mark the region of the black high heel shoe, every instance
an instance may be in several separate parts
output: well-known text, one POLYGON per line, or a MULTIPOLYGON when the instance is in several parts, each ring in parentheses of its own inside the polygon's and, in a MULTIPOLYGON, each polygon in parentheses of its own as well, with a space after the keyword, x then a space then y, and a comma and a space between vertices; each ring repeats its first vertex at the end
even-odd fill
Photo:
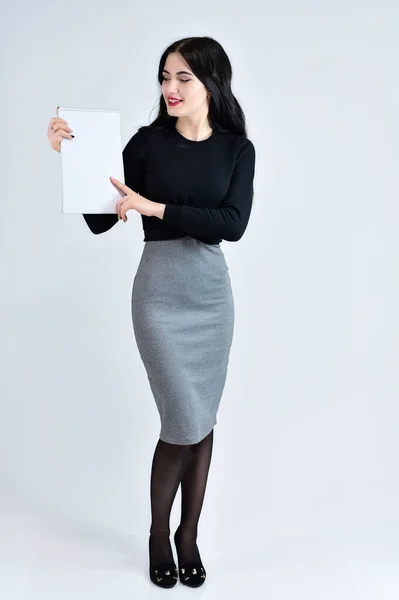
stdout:
MULTIPOLYGON (((188 562, 184 565, 179 561, 179 578, 181 583, 190 587, 195 588, 201 586, 204 582, 206 578, 206 572, 203 565, 201 561, 188 562)), ((178 554, 178 547, 180 539, 180 525, 176 531, 174 535, 174 540, 177 552, 178 554)))
POLYGON ((178 577, 177 572, 176 564, 174 562, 170 563, 166 562, 161 563, 155 566, 152 565, 151 558, 151 534, 149 540, 149 553, 150 558, 149 573, 151 581, 158 586, 164 588, 170 588, 176 585, 178 577))

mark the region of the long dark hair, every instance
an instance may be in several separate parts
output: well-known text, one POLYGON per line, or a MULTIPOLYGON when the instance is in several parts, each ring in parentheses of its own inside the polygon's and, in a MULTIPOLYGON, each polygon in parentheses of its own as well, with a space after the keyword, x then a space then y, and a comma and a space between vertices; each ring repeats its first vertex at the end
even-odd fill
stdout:
MULTIPOLYGON (((245 117, 240 105, 231 90, 232 70, 230 61, 222 46, 215 39, 208 37, 187 37, 174 42, 166 49, 160 59, 158 71, 158 82, 162 86, 163 76, 163 71, 168 55, 173 52, 179 53, 188 64, 194 74, 204 85, 211 95, 208 116, 210 125, 213 130, 220 132, 233 133, 247 137, 245 117)), ((150 125, 140 127, 139 131, 146 129, 161 129, 176 124, 177 117, 170 116, 162 93, 161 93, 158 116, 150 125)))

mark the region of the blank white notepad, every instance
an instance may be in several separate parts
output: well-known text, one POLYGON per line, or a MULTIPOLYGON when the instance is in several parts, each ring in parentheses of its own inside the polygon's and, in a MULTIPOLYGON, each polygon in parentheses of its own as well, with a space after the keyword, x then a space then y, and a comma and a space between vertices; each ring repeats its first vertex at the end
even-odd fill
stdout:
POLYGON ((120 119, 119 110, 105 109, 75 108, 58 107, 57 115, 68 122, 75 139, 64 138, 61 144, 62 178, 62 213, 84 213, 89 214, 116 213, 116 205, 118 201, 124 194, 116 189, 108 178, 112 177, 124 183, 124 172, 121 142, 120 119))

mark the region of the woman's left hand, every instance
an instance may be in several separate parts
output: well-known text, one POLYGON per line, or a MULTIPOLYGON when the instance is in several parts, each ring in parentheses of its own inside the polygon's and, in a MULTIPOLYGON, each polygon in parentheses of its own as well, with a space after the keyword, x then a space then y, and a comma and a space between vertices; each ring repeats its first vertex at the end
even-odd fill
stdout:
POLYGON ((133 209, 145 216, 153 216, 154 207, 155 203, 143 197, 118 180, 110 176, 111 183, 117 187, 121 191, 127 194, 117 202, 117 208, 118 218, 121 219, 125 222, 128 220, 126 214, 127 210, 133 209))

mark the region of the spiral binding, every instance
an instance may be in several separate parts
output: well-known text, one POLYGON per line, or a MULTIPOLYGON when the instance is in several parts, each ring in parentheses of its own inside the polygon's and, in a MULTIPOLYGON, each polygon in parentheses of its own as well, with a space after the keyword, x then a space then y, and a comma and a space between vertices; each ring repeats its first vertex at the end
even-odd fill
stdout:
POLYGON ((108 112, 119 113, 119 109, 108 109, 88 108, 83 108, 63 107, 57 107, 57 110, 71 111, 82 112, 108 112))

